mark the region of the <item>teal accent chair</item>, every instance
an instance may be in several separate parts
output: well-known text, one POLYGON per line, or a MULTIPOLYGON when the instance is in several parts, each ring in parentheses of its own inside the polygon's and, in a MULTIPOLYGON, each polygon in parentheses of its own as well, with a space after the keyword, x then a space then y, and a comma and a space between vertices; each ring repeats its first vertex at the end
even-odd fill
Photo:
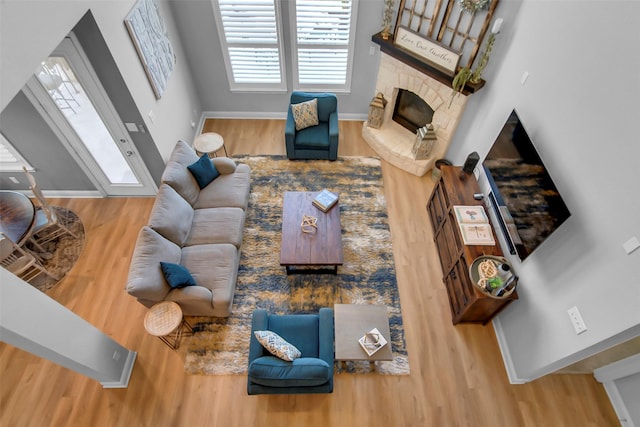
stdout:
POLYGON ((287 157, 292 160, 299 159, 321 159, 333 161, 337 159, 339 134, 338 127, 337 96, 331 93, 317 93, 293 91, 290 98, 285 131, 285 138, 287 157), (318 114, 319 124, 297 131, 296 130, 292 112, 291 104, 296 104, 314 99, 318 98, 318 114))
POLYGON ((253 314, 249 354, 248 378, 247 389, 249 395, 266 394, 290 394, 331 393, 333 389, 334 349, 334 329, 333 310, 329 308, 321 308, 318 314, 270 315, 263 309, 256 309, 253 314), (277 334, 300 350, 301 357, 291 362, 280 359, 267 351, 255 337, 254 331, 269 330, 277 334))

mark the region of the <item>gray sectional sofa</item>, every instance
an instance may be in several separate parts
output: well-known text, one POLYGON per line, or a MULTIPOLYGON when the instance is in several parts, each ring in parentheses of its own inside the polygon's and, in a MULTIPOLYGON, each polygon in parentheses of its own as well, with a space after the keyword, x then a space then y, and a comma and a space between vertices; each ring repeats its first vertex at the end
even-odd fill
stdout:
POLYGON ((175 301, 180 305, 184 315, 226 317, 230 315, 234 295, 242 245, 245 217, 250 191, 250 168, 244 164, 237 164, 231 159, 223 157, 210 159, 220 175, 202 189, 187 167, 200 160, 195 151, 186 143, 179 141, 173 150, 162 177, 162 182, 147 225, 140 230, 131 262, 126 291, 147 307, 164 300, 175 301), (178 264, 186 268, 196 282, 196 286, 173 288, 169 285, 161 268, 160 262, 178 264))

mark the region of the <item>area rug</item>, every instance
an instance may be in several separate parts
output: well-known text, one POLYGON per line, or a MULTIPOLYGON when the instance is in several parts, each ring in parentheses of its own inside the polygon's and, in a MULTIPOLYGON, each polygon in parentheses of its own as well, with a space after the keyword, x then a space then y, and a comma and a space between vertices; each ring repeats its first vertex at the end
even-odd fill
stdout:
POLYGON ((185 371, 190 374, 219 375, 246 374, 252 313, 257 308, 263 308, 274 314, 315 313, 322 307, 333 307, 334 303, 378 304, 388 306, 394 361, 378 362, 372 367, 368 362, 351 362, 336 365, 336 372, 405 375, 409 373, 409 367, 388 220, 379 158, 344 157, 334 161, 289 161, 283 156, 235 157, 235 161, 251 166, 251 195, 247 211, 243 245, 236 290, 231 316, 227 318, 194 317, 189 319, 196 333, 186 341, 185 371), (339 193, 344 261, 337 275, 286 275, 285 269, 279 265, 283 193, 287 191, 318 191, 324 188, 339 193))
POLYGON ((85 232, 83 224, 79 217, 72 211, 62 207, 52 207, 56 212, 60 221, 71 231, 76 234, 77 238, 69 235, 65 235, 43 245, 43 249, 50 255, 42 261, 43 266, 51 273, 58 278, 57 280, 45 275, 40 275, 32 280, 31 284, 38 289, 45 292, 51 289, 62 280, 75 264, 79 257, 84 246, 85 238, 85 232))

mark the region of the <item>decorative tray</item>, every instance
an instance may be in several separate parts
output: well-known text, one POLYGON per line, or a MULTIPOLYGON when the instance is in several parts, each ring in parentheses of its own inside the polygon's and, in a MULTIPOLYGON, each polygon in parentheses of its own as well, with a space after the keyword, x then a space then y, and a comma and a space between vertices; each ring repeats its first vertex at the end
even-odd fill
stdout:
POLYGON ((487 255, 483 255, 476 258, 469 267, 469 276, 471 280, 480 291, 491 297, 501 299, 507 297, 513 293, 517 285, 518 277, 507 259, 502 257, 487 255), (500 277, 498 270, 502 264, 506 264, 509 268, 507 277, 500 277))
POLYGON ((358 341, 368 356, 371 356, 386 345, 387 341, 377 328, 375 328, 363 335, 358 341))

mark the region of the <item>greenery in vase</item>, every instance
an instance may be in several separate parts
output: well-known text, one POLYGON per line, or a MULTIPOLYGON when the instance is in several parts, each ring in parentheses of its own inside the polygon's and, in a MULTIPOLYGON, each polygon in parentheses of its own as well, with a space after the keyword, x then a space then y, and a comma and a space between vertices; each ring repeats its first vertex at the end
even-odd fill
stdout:
POLYGON ((383 23, 382 34, 384 38, 388 38, 390 34, 391 26, 391 22, 393 17, 395 0, 384 0, 385 8, 383 14, 383 23))

